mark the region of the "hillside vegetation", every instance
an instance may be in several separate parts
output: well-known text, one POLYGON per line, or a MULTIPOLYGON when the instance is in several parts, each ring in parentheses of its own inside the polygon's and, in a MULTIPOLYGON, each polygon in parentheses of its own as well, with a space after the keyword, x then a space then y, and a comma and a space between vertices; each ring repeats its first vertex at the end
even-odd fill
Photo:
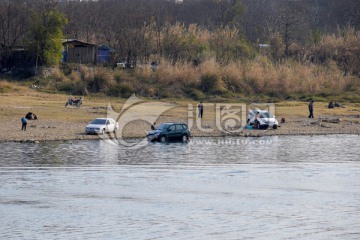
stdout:
POLYGON ((49 92, 59 92, 83 95, 98 93, 125 98, 134 93, 140 96, 152 98, 191 98, 195 100, 230 98, 244 99, 254 101, 292 99, 306 100, 313 98, 326 100, 335 97, 350 101, 357 101, 360 88, 360 3, 355 0, 336 1, 332 0, 310 2, 306 0, 293 1, 281 0, 272 1, 262 0, 207 0, 185 1, 179 5, 176 1, 154 0, 129 1, 123 0, 68 2, 37 0, 18 0, 0 2, 0 23, 1 55, 0 70, 4 71, 3 78, 30 82, 49 92), (59 63, 60 50, 59 37, 90 42, 98 45, 105 44, 113 49, 112 59, 106 64, 84 65, 59 63), (50 77, 23 75, 24 66, 16 66, 12 51, 19 45, 24 46, 33 57, 32 61, 38 66, 51 67, 55 70, 50 77), (130 68, 122 69, 115 67, 117 62, 124 62, 130 68), (155 69, 151 67, 150 63, 158 63, 155 69))
MULTIPOLYGON (((167 59, 161 59, 158 69, 154 70, 148 65, 131 69, 120 69, 103 66, 93 67, 70 65, 61 67, 52 78, 44 79, 38 79, 34 81, 50 90, 85 95, 100 92, 113 96, 126 98, 135 93, 140 96, 154 98, 167 98, 171 97, 182 98, 191 98, 195 100, 203 100, 215 97, 230 98, 240 98, 252 100, 270 100, 293 99, 308 100, 309 98, 326 99, 337 96, 346 101, 359 101, 358 94, 360 90, 360 48, 359 33, 349 29, 336 35, 329 35, 323 36, 319 43, 313 45, 306 49, 291 48, 290 51, 296 51, 296 58, 289 58, 278 61, 273 61, 272 54, 276 54, 272 48, 259 50, 253 49, 254 56, 245 60, 231 60, 226 63, 221 63, 214 58, 209 57, 196 66, 193 62, 185 61, 178 61, 174 63, 167 59)), ((198 38, 202 38, 202 34, 198 34, 198 38)))

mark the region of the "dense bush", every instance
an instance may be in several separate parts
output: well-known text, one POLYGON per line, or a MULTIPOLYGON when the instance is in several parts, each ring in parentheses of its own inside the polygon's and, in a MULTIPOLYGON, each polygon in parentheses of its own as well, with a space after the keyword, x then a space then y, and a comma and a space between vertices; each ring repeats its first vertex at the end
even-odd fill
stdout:
POLYGON ((62 73, 66 76, 69 76, 72 72, 72 66, 71 64, 63 63, 60 65, 60 69, 62 73))
POLYGON ((219 94, 223 93, 225 89, 224 90, 222 79, 221 81, 220 77, 214 74, 209 74, 207 73, 202 76, 201 77, 200 88, 203 92, 213 94, 219 94))
POLYGON ((192 99, 197 101, 204 100, 206 97, 206 95, 201 91, 197 89, 189 88, 191 89, 187 89, 186 92, 187 96, 192 99))
POLYGON ((114 81, 113 77, 109 71, 105 71, 107 70, 100 68, 102 69, 98 69, 88 80, 88 86, 91 91, 96 92, 106 92, 110 87, 114 85, 114 81))
MULTIPOLYGON (((150 65, 141 65, 129 71, 107 68, 94 68, 81 65, 74 66, 63 65, 60 72, 56 70, 51 80, 35 78, 33 82, 37 85, 54 87, 58 90, 78 94, 85 94, 89 92, 102 92, 111 96, 122 97, 128 97, 135 92, 140 96, 157 98, 172 97, 187 97, 196 100, 203 100, 215 95, 222 97, 238 97, 279 99, 294 98, 304 99, 313 96, 324 99, 345 93, 356 93, 360 91, 360 58, 360 48, 359 33, 350 29, 331 36, 324 36, 319 40, 315 41, 306 49, 293 44, 289 50, 295 57, 274 61, 274 55, 282 51, 276 47, 276 41, 282 41, 274 36, 274 49, 258 50, 256 57, 239 60, 233 60, 231 56, 227 61, 219 61, 210 53, 202 55, 203 59, 196 62, 190 61, 175 61, 161 58, 156 69, 151 69, 150 65), (52 79, 55 83, 51 84, 52 79)), ((189 34, 186 40, 192 42, 190 38, 202 33, 201 30, 195 28, 195 34, 189 34)), ((211 39, 210 35, 201 40, 211 39)), ((245 44, 243 50, 248 48, 249 46, 245 44)), ((177 26, 184 31, 183 26, 177 26)), ((231 53, 224 52, 224 56, 231 53)))
POLYGON ((120 83, 120 84, 113 86, 112 86, 106 91, 107 95, 116 97, 127 98, 131 96, 134 92, 134 88, 128 83, 120 83))
POLYGON ((56 89, 59 91, 66 92, 75 95, 87 95, 88 93, 86 86, 86 85, 83 81, 79 80, 68 80, 66 81, 57 83, 56 85, 56 89))

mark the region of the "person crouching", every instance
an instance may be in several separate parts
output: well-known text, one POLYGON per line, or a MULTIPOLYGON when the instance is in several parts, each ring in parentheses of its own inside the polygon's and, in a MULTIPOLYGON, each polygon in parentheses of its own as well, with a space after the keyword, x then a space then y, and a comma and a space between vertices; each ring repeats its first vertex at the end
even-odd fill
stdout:
POLYGON ((20 129, 26 131, 27 121, 26 117, 22 117, 24 118, 21 118, 22 125, 22 129, 20 129))

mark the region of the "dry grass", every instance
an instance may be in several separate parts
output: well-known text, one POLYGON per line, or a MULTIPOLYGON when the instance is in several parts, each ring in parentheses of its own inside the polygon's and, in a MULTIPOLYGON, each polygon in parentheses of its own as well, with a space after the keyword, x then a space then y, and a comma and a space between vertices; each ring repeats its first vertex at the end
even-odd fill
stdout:
MULTIPOLYGON (((164 58, 160 59, 155 54, 151 55, 151 60, 159 60, 160 64, 154 72, 149 65, 139 66, 132 70, 126 70, 102 68, 92 68, 81 65, 71 72, 67 69, 68 74, 57 72, 54 77, 55 83, 48 84, 48 88, 75 94, 84 94, 102 92, 113 96, 126 97, 133 92, 144 97, 169 98, 178 98, 209 99, 215 96, 227 98, 232 97, 250 98, 256 96, 280 100, 291 98, 304 99, 310 96, 316 96, 325 97, 358 92, 360 88, 359 74, 360 70, 360 33, 352 29, 346 29, 334 35, 324 36, 321 41, 306 48, 297 44, 292 51, 293 56, 286 58, 277 55, 282 51, 279 36, 274 35, 271 49, 267 52, 259 51, 256 57, 251 54, 246 57, 229 55, 234 54, 242 55, 249 45, 242 41, 236 29, 225 28, 211 33, 195 25, 185 26, 181 24, 175 24, 164 29, 161 37, 166 39, 170 45, 168 51, 173 52, 173 58, 164 54, 169 59, 164 58), (199 65, 194 64, 194 60, 198 61, 199 65)), ((9 91, 3 86, 0 91, 9 91)), ((47 79, 41 82, 48 83, 47 79)))
MULTIPOLYGON (((0 86, 9 84, 13 88, 7 93, 2 93, 0 96, 0 108, 7 111, 7 115, 16 115, 21 116, 25 114, 29 111, 33 111, 43 118, 48 119, 64 120, 68 121, 87 120, 91 120, 94 116, 88 113, 94 112, 105 113, 107 104, 110 102, 116 111, 120 111, 121 107, 125 100, 121 99, 95 95, 91 96, 85 97, 83 106, 79 109, 73 108, 64 108, 64 105, 68 97, 67 95, 59 94, 51 94, 40 92, 36 90, 27 88, 27 87, 1 81, 0 86)), ((276 103, 276 115, 280 116, 284 116, 288 118, 306 117, 308 113, 307 106, 308 102, 288 101, 283 101, 285 102, 276 103)), ((355 104, 345 103, 346 108, 327 109, 327 102, 314 102, 315 115, 331 115, 335 113, 341 115, 358 115, 358 111, 351 111, 360 108, 360 104, 355 104)), ((179 107, 173 111, 184 114, 188 103, 197 104, 197 102, 189 101, 177 101, 176 103, 179 107)))
MULTIPOLYGON (((162 59, 157 70, 153 71, 150 67, 137 68, 133 71, 115 70, 100 68, 89 68, 81 66, 79 71, 72 71, 69 77, 59 74, 55 78, 59 90, 75 94, 83 94, 101 92, 108 92, 114 95, 114 91, 107 91, 111 89, 120 92, 119 97, 125 83, 127 89, 131 89, 140 96, 168 98, 168 97, 181 98, 197 95, 206 94, 207 96, 232 93, 248 96, 258 95, 274 97, 278 99, 285 99, 292 95, 337 95, 350 91, 357 91, 360 87, 359 80, 352 76, 345 76, 334 60, 329 60, 321 65, 309 62, 299 62, 291 59, 283 62, 273 63, 267 56, 259 56, 253 60, 245 62, 240 61, 227 64, 222 66, 214 59, 205 60, 198 66, 194 66, 192 62, 180 62, 173 63, 162 59)), ((128 92, 122 97, 128 97, 128 92)))
POLYGON ((300 94, 318 94, 330 91, 334 94, 337 94, 345 91, 351 79, 343 76, 338 68, 331 61, 325 66, 320 66, 310 63, 304 64, 290 60, 283 63, 273 64, 263 58, 256 61, 248 63, 245 67, 244 74, 245 81, 255 93, 269 94, 284 95, 295 93, 300 94))
POLYGON ((5 93, 10 92, 12 91, 20 89, 18 85, 13 83, 8 83, 10 82, 0 80, 0 93, 5 93))
POLYGON ((189 84, 195 84, 199 81, 198 80, 199 73, 198 73, 193 65, 187 62, 179 62, 175 64, 171 64, 170 62, 164 61, 161 65, 161 66, 154 74, 159 84, 172 84, 181 85, 183 86, 189 84))
POLYGON ((155 72, 149 69, 136 70, 136 76, 141 87, 147 87, 154 92, 165 91, 170 95, 178 97, 184 96, 182 90, 190 87, 204 92, 208 94, 219 93, 226 91, 248 95, 258 94, 275 96, 281 99, 292 94, 306 94, 316 95, 324 93, 333 95, 342 93, 352 89, 358 89, 358 81, 355 81, 353 77, 344 76, 342 72, 332 60, 327 61, 324 65, 317 65, 309 62, 303 63, 291 60, 274 64, 264 55, 246 63, 242 62, 231 62, 227 65, 221 66, 213 59, 201 63, 200 67, 195 67, 189 63, 180 63, 172 64, 164 60, 155 72), (208 90, 204 85, 203 79, 208 79, 210 75, 215 82, 217 91, 208 90))

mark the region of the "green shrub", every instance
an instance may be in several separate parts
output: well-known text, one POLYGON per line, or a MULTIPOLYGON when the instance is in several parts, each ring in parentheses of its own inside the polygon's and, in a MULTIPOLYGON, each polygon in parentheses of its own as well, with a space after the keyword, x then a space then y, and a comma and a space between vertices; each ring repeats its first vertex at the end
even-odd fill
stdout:
POLYGON ((224 86, 223 85, 223 81, 217 75, 208 73, 201 76, 200 89, 204 92, 214 94, 220 94, 224 92, 225 90, 224 86))
POLYGON ((311 99, 317 102, 326 102, 329 100, 327 98, 320 95, 318 96, 313 96, 311 99))
POLYGON ((86 83, 83 81, 79 80, 74 83, 74 90, 73 88, 72 94, 77 95, 88 95, 88 92, 86 83))
POLYGON ((89 80, 88 85, 91 91, 96 92, 102 91, 106 91, 112 86, 114 81, 112 76, 108 71, 101 69, 100 69, 96 71, 92 78, 92 79, 89 80))
POLYGON ((74 87, 74 83, 70 81, 66 81, 64 82, 60 82, 56 84, 56 88, 58 91, 71 92, 74 87))
POLYGON ((71 74, 72 70, 72 65, 67 63, 63 63, 60 65, 60 69, 62 73, 66 76, 69 76, 71 74))
POLYGON ((122 80, 122 76, 118 74, 115 74, 114 79, 118 85, 122 80))
POLYGON ((345 102, 358 103, 360 102, 360 97, 359 95, 355 93, 356 94, 352 93, 344 93, 340 95, 335 97, 336 100, 341 102, 345 102))
POLYGON ((206 95, 205 97, 205 94, 201 91, 197 89, 191 88, 185 91, 188 97, 190 97, 192 99, 197 101, 205 99, 206 95))
POLYGON ((175 93, 173 92, 171 93, 165 89, 160 89, 160 91, 159 91, 157 96, 159 97, 157 98, 163 99, 161 98, 165 98, 180 97, 175 93))
POLYGON ((110 87, 107 91, 107 95, 116 97, 127 98, 131 96, 134 92, 134 88, 128 83, 121 83, 118 85, 110 87))
POLYGON ((32 83, 37 86, 40 87, 45 87, 49 85, 49 79, 39 77, 35 77, 33 78, 32 79, 32 83))
POLYGON ((87 95, 88 92, 87 91, 86 84, 82 81, 80 80, 76 81, 72 81, 70 80, 68 81, 56 83, 56 85, 55 86, 58 91, 70 93, 76 95, 87 95))

